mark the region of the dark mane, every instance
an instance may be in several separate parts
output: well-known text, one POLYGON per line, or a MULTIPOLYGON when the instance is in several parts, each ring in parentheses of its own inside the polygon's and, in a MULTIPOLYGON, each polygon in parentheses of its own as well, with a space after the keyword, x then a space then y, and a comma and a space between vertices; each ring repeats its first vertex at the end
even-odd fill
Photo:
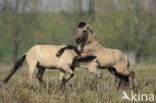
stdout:
POLYGON ((79 58, 78 56, 77 56, 73 58, 73 61, 71 67, 79 66, 78 65, 79 63, 86 62, 90 62, 94 60, 95 58, 96 60, 96 56, 88 56, 79 58))
POLYGON ((57 52, 56 56, 59 57, 63 54, 66 49, 73 49, 77 55, 80 55, 81 53, 77 48, 76 46, 71 45, 67 45, 67 46, 62 48, 57 52))
POLYGON ((97 57, 95 56, 90 55, 90 56, 83 57, 79 58, 75 57, 73 60, 73 62, 89 62, 95 59, 97 57))
POLYGON ((84 47, 88 39, 88 32, 86 30, 82 32, 84 33, 83 39, 83 41, 82 39, 80 46, 81 44, 81 52, 83 52, 84 47))

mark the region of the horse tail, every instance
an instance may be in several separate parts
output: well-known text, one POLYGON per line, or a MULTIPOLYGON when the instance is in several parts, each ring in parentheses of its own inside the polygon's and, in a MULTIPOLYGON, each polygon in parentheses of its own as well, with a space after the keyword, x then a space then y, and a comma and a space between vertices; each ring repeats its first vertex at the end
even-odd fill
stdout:
POLYGON ((74 46, 70 45, 68 45, 64 47, 59 50, 56 54, 57 57, 59 57, 63 54, 66 49, 72 49, 78 54, 76 55, 80 55, 81 54, 79 50, 74 46))
POLYGON ((11 71, 7 77, 3 80, 3 83, 7 83, 11 77, 22 65, 22 64, 26 57, 26 54, 25 54, 21 57, 19 58, 21 59, 19 59, 15 62, 13 67, 12 67, 11 71))

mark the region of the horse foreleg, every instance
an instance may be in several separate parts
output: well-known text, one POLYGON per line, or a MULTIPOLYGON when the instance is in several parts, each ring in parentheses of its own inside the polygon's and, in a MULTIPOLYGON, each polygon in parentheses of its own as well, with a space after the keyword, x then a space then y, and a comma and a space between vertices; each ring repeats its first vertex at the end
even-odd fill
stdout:
POLYGON ((37 66, 38 70, 36 77, 45 88, 46 86, 46 82, 42 79, 44 78, 42 78, 45 71, 45 67, 37 66))
POLYGON ((61 70, 60 73, 60 84, 62 85, 65 80, 64 78, 65 72, 66 71, 61 70))
POLYGON ((65 83, 69 81, 74 75, 74 73, 70 74, 66 77, 65 82, 65 83))
POLYGON ((32 81, 33 75, 35 68, 35 66, 29 66, 29 72, 28 76, 29 82, 29 84, 32 88, 32 81))
POLYGON ((66 68, 66 72, 70 74, 63 80, 62 84, 64 84, 68 82, 74 75, 74 74, 73 70, 72 70, 68 68, 67 70, 66 68))

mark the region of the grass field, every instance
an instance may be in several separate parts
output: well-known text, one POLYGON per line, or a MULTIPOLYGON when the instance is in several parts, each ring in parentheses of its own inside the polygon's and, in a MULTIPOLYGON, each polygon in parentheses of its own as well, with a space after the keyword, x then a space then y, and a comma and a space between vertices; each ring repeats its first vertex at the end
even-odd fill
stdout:
MULTIPOLYGON (((123 96, 122 92, 124 91, 128 93, 128 94, 132 93, 130 88, 119 89, 119 90, 116 88, 114 83, 115 79, 107 70, 102 70, 103 74, 103 79, 97 80, 93 75, 89 73, 85 70, 79 69, 77 68, 75 72, 74 78, 73 78, 68 82, 64 88, 59 86, 59 72, 55 70, 47 70, 45 74, 44 75, 44 79, 47 83, 48 84, 46 88, 44 88, 39 84, 34 75, 33 81, 34 89, 30 89, 29 87, 27 78, 28 74, 28 69, 26 65, 23 66, 18 72, 14 74, 10 81, 0 89, 0 103, 131 103, 131 101, 125 100, 121 101, 122 96, 123 96)), ((148 94, 155 94, 156 96, 156 65, 144 64, 139 64, 135 66, 130 68, 136 72, 137 84, 137 93, 148 94)), ((7 75, 10 67, 12 67, 5 64, 1 64, 0 69, 0 80, 2 80, 7 75)), ((140 102, 137 101, 133 103, 153 103, 148 101, 140 102)))

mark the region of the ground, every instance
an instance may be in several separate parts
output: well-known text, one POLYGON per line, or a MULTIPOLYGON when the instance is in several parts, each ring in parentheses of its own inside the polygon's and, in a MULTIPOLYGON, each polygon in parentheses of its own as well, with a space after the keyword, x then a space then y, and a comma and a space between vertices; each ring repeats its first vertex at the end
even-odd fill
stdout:
MULTIPOLYGON (((122 92, 125 91, 129 96, 132 90, 131 88, 117 89, 114 83, 115 79, 107 70, 102 70, 103 74, 103 79, 97 80, 93 74, 89 73, 85 70, 77 68, 75 72, 74 78, 73 78, 69 81, 65 87, 61 87, 59 84, 59 72, 55 70, 47 70, 44 75, 44 79, 47 83, 48 84, 46 88, 44 88, 39 84, 34 75, 33 82, 34 88, 29 88, 28 81, 27 76, 28 78, 28 69, 26 65, 23 66, 18 72, 14 74, 10 81, 0 89, 0 103, 131 103, 130 101, 126 100, 121 101, 123 94, 122 92)), ((147 64, 144 63, 140 64, 135 65, 137 66, 130 67, 130 69, 135 71, 136 72, 137 84, 137 92, 135 93, 146 94, 155 94, 156 96, 156 65, 152 64, 147 64)), ((8 73, 10 67, 11 69, 11 65, 5 64, 1 64, 0 69, 0 82, 8 73)), ((150 103, 152 102, 145 101, 144 102, 140 102, 141 103, 150 103)), ((134 102, 134 103, 138 103, 138 102, 134 102)))

